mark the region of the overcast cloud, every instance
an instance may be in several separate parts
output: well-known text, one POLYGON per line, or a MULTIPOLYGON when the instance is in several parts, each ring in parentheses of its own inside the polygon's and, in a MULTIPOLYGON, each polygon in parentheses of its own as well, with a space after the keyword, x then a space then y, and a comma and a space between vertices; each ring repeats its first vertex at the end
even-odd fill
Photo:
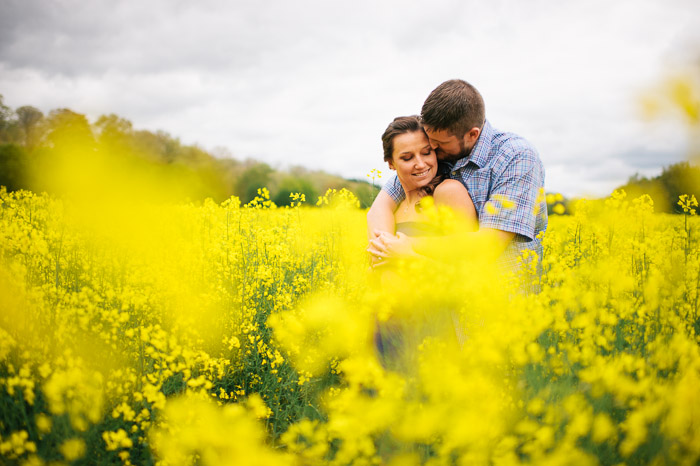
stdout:
POLYGON ((690 0, 493 1, 440 0, 422 4, 404 1, 374 2, 286 1, 92 1, 0 0, 0 92, 9 106, 33 105, 45 111, 65 106, 93 118, 112 112, 132 121, 137 129, 164 130, 186 142, 207 148, 226 147, 236 158, 257 158, 278 167, 301 165, 361 179, 374 167, 388 172, 382 161, 380 135, 394 116, 419 113, 424 97, 442 81, 457 77, 472 82, 485 96, 489 121, 497 128, 521 134, 538 147, 547 172, 546 188, 570 195, 605 195, 636 172, 650 176, 685 156, 685 129, 675 123, 642 122, 636 105, 640 94, 666 76, 669 67, 700 55, 698 7, 690 0))

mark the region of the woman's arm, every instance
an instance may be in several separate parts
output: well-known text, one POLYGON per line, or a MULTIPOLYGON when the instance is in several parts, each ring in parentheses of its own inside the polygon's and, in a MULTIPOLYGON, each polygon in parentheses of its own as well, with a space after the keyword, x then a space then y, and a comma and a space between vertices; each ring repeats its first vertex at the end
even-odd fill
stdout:
POLYGON ((395 229, 395 219, 394 215, 397 205, 390 195, 382 189, 378 194, 367 214, 368 242, 368 246, 367 251, 369 252, 371 265, 374 266, 381 264, 381 257, 377 255, 378 251, 373 241, 377 240, 382 234, 389 234, 393 236, 395 229))
POLYGON ((376 197, 372 205, 367 214, 368 238, 370 240, 374 239, 380 232, 387 232, 393 234, 395 231, 395 225, 394 212, 397 206, 396 202, 382 189, 376 197))

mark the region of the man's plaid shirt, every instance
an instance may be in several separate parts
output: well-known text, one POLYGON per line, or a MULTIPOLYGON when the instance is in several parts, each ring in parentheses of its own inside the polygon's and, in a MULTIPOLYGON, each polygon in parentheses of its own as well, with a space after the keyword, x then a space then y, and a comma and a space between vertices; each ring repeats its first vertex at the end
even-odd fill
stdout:
MULTIPOLYGON (((493 128, 487 120, 484 125, 479 139, 468 157, 458 160, 452 165, 441 162, 441 170, 449 171, 449 176, 462 182, 467 189, 475 206, 480 228, 491 228, 516 233, 515 238, 508 246, 501 257, 501 262, 510 270, 518 270, 518 258, 523 255, 522 250, 533 250, 541 259, 542 255, 541 235, 546 229, 548 220, 546 202, 544 192, 544 167, 535 148, 526 140, 512 133, 501 132, 493 128)), ((399 180, 395 177, 382 188, 399 204, 405 196, 399 180)))

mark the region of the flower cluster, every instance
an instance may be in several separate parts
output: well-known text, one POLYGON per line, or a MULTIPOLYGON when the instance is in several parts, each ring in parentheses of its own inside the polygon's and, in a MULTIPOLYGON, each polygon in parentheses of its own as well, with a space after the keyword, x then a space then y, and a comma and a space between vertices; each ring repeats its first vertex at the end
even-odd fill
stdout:
MULTIPOLYGON (((200 204, 112 203, 98 208, 26 192, 0 194, 0 463, 49 464, 80 462, 119 464, 544 464, 694 464, 700 460, 700 345, 700 240, 696 198, 682 195, 678 204, 684 215, 655 214, 650 196, 630 200, 619 190, 603 202, 582 200, 550 217, 541 257, 527 252, 521 259, 522 274, 539 292, 527 294, 505 278, 485 246, 460 237, 456 217, 425 202, 425 217, 451 236, 433 260, 398 260, 379 271, 367 272, 365 214, 350 191, 330 190, 311 208, 302 194, 291 195, 292 207, 278 208, 264 188, 245 206, 235 197, 219 204, 209 200, 200 204)), ((514 201, 498 197, 489 209, 511 209, 514 201)), ((563 200, 551 194, 549 205, 563 200)))

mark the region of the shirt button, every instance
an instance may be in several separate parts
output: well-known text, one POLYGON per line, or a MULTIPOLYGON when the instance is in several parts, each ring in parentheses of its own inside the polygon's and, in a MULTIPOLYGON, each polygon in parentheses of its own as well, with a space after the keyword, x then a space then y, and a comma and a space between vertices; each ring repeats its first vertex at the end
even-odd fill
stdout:
POLYGON ((457 175, 457 171, 452 171, 451 174, 452 176, 456 176, 457 175))

